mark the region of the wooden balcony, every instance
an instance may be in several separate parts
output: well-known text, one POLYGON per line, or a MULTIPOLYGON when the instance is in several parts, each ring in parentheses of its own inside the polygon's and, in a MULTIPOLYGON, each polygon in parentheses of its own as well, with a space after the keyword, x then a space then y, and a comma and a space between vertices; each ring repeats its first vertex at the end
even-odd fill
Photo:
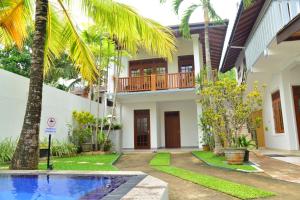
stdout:
POLYGON ((156 74, 138 77, 132 77, 118 78, 117 80, 118 88, 118 92, 132 92, 149 91, 164 90, 173 89, 190 88, 194 88, 195 86, 195 77, 194 72, 189 72, 191 73, 173 73, 169 74, 157 75, 156 74))

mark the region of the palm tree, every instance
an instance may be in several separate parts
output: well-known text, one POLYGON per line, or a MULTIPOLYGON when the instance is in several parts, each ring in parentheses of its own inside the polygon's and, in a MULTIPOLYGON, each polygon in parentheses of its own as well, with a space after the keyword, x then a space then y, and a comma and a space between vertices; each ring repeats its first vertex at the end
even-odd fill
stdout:
MULTIPOLYGON (((184 12, 183 16, 181 20, 181 27, 180 29, 183 36, 183 37, 190 38, 190 31, 189 22, 192 15, 197 9, 202 9, 203 13, 205 29, 204 30, 204 40, 206 64, 206 68, 205 70, 207 78, 207 81, 211 82, 215 80, 214 79, 212 71, 211 56, 210 52, 209 33, 209 25, 211 21, 214 22, 220 23, 222 20, 216 12, 211 3, 210 0, 200 0, 198 1, 200 2, 191 4, 184 12)), ((222 150, 222 146, 220 138, 218 134, 214 134, 215 148, 214 150, 215 154, 222 154, 223 152, 222 150)), ((178 16, 180 8, 183 2, 187 2, 189 0, 173 0, 172 5, 173 3, 173 8, 175 12, 178 16)), ((243 0, 244 7, 247 8, 251 6, 256 0, 243 0)), ((161 4, 162 3, 166 2, 166 0, 160 0, 161 4)), ((210 105, 214 107, 213 103, 210 105)))
POLYGON ((44 75, 49 69, 54 58, 59 58, 61 54, 67 51, 71 58, 75 63, 76 68, 84 79, 91 82, 95 80, 98 74, 93 55, 89 48, 86 46, 81 37, 78 29, 73 22, 69 14, 71 3, 80 4, 84 15, 94 20, 94 22, 104 29, 113 38, 117 38, 124 48, 134 55, 141 46, 148 52, 170 59, 172 57, 172 53, 175 49, 174 38, 170 30, 153 21, 140 16, 131 8, 123 4, 110 0, 53 0, 49 2, 46 0, 1 0, 0 5, 0 42, 4 45, 8 45, 14 43, 21 48, 27 36, 26 28, 29 23, 35 22, 35 28, 32 52, 32 60, 28 98, 23 126, 18 144, 12 160, 11 169, 38 169, 39 137, 42 99, 43 79, 44 75), (34 21, 32 18, 33 13, 35 13, 34 21))
MULTIPOLYGON (((194 3, 189 6, 184 12, 184 14, 181 20, 181 25, 180 30, 184 38, 190 38, 190 31, 189 22, 192 15, 197 9, 201 8, 203 12, 205 29, 204 30, 204 40, 206 64, 206 70, 205 68, 207 79, 210 82, 214 81, 213 80, 212 68, 211 59, 210 49, 209 36, 209 24, 211 21, 218 22, 222 21, 212 6, 210 0, 199 0, 199 3, 194 3)), ((222 154, 222 146, 221 142, 220 137, 218 134, 214 134, 215 148, 214 150, 215 154, 222 154)), ((188 1, 186 0, 173 0, 173 9, 178 16, 180 7, 181 6, 183 2, 188 1)), ((162 4, 163 3, 167 0, 161 0, 162 4)))

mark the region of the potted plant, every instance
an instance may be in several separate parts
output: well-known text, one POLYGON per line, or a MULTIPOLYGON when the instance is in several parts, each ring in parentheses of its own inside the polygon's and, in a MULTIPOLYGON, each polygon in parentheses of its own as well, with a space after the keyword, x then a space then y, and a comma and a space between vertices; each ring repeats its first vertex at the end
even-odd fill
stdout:
POLYGON ((255 141, 250 139, 248 139, 246 135, 240 135, 238 141, 239 139, 239 146, 246 149, 245 150, 244 162, 249 162, 249 152, 250 154, 249 148, 257 146, 255 145, 255 141))
POLYGON ((225 156, 228 164, 243 164, 246 151, 246 147, 241 147, 239 143, 239 138, 242 128, 248 123, 252 113, 256 110, 261 107, 262 101, 262 97, 257 85, 257 83, 254 85, 253 90, 248 92, 248 94, 245 93, 247 88, 246 84, 239 84, 234 80, 225 78, 215 82, 207 84, 201 91, 202 98, 201 101, 204 106, 203 115, 211 128, 214 138, 221 138, 223 142, 225 156))
POLYGON ((204 115, 200 118, 200 122, 201 128, 203 132, 203 134, 201 138, 202 148, 203 151, 211 151, 209 150, 213 149, 213 139, 210 128, 207 121, 205 120, 207 120, 204 115))
POLYGON ((40 144, 40 149, 39 153, 40 151, 39 156, 40 158, 44 158, 48 156, 48 143, 47 138, 43 138, 45 139, 41 141, 40 144))
POLYGON ((88 112, 82 112, 74 111, 72 115, 73 117, 74 123, 74 127, 76 128, 72 128, 71 132, 72 132, 71 138, 70 138, 72 143, 76 145, 78 149, 78 152, 87 152, 92 151, 93 147, 92 141, 93 125, 95 124, 95 120, 96 120, 92 114, 88 112))

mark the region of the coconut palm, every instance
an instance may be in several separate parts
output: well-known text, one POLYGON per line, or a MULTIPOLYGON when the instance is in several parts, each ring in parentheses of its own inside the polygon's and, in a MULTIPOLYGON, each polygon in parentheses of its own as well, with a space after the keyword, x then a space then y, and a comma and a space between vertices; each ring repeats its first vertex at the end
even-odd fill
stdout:
POLYGON ((143 47, 147 52, 161 56, 170 59, 175 48, 174 42, 174 38, 170 30, 153 21, 140 16, 132 9, 124 4, 118 3, 112 0, 49 0, 9 0, 1 0, 0 5, 0 41, 2 45, 8 45, 14 43, 21 48, 27 36, 26 27, 31 23, 35 23, 35 28, 32 51, 32 60, 28 98, 23 126, 18 144, 12 160, 11 169, 37 169, 38 165, 39 141, 39 132, 41 113, 43 82, 44 75, 49 69, 54 58, 59 58, 62 53, 67 52, 75 63, 76 68, 84 79, 91 82, 95 80, 98 74, 93 54, 83 41, 77 27, 72 20, 70 13, 72 5, 75 3, 81 6, 83 15, 91 19, 108 33, 111 38, 116 38, 123 48, 130 52, 131 54, 135 54, 139 48, 143 47), (34 20, 31 18, 35 14, 34 20))
MULTIPOLYGON (((190 31, 189 22, 192 15, 197 9, 202 9, 203 13, 205 29, 204 30, 204 39, 206 67, 205 72, 206 70, 206 74, 208 82, 214 81, 214 79, 212 71, 211 56, 210 52, 209 33, 209 26, 210 22, 215 22, 219 23, 223 21, 222 20, 216 12, 212 5, 210 0, 198 0, 198 3, 192 3, 184 12, 183 16, 181 20, 181 25, 180 29, 183 36, 184 37, 189 38, 190 36, 190 31)), ((219 135, 214 133, 215 148, 214 150, 215 154, 222 154, 222 147, 219 135)), ((187 0, 173 0, 172 4, 173 6, 174 11, 178 16, 180 8, 183 3, 189 1, 187 0)), ((243 0, 244 7, 247 8, 251 6, 256 0, 243 0)), ((159 0, 162 4, 168 0, 159 0)))
MULTIPOLYGON (((197 3, 192 3, 184 12, 181 22, 180 30, 183 36, 183 37, 190 38, 190 31, 189 22, 192 15, 197 9, 202 9, 204 18, 204 23, 205 27, 204 32, 204 39, 205 45, 204 43, 205 48, 206 72, 207 80, 209 81, 213 81, 212 67, 211 60, 210 48, 209 37, 209 24, 212 20, 214 22, 218 22, 222 21, 220 17, 219 17, 211 4, 210 0, 199 0, 199 2, 197 3)), ((218 134, 214 134, 215 148, 214 150, 215 154, 221 154, 222 152, 222 145, 220 140, 220 136, 218 134)), ((177 15, 179 14, 179 10, 183 2, 185 2, 188 0, 173 0, 173 7, 174 11, 177 15)), ((162 4, 163 3, 167 0, 161 0, 162 4)))

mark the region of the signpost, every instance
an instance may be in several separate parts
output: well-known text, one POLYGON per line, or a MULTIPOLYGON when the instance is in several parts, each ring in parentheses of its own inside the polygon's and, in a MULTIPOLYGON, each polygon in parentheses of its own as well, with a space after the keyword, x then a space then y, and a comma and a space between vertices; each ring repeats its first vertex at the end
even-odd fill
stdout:
POLYGON ((47 168, 48 170, 52 170, 54 166, 50 165, 50 161, 51 147, 51 138, 52 134, 56 133, 56 119, 53 117, 49 117, 47 120, 47 126, 44 133, 49 134, 48 147, 48 151, 47 164, 47 168))

